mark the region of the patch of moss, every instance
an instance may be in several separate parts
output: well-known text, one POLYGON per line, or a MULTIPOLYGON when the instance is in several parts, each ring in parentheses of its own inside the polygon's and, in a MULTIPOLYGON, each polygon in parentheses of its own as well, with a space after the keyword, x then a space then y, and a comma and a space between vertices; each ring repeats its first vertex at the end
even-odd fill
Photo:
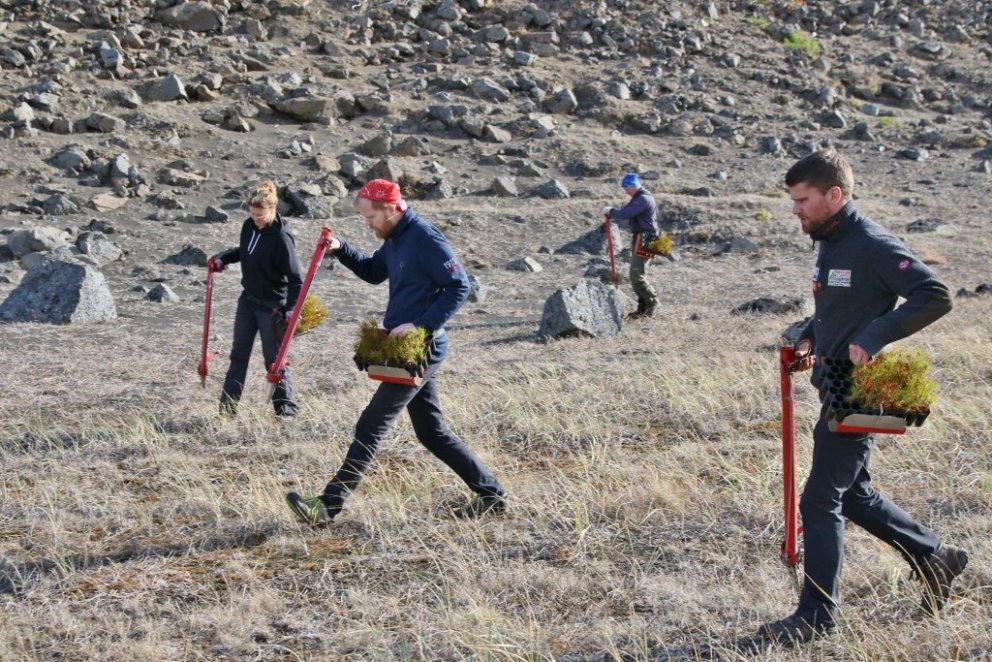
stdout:
POLYGON ((765 222, 773 220, 773 213, 769 210, 761 210, 755 214, 755 219, 761 221, 765 222))
POLYGON ((783 43, 787 49, 799 51, 803 53, 812 60, 818 58, 822 49, 820 44, 816 38, 800 30, 791 30, 785 37, 783 43))
POLYGON ((360 323, 358 338, 354 346, 355 355, 368 364, 406 367, 418 365, 424 357, 427 350, 428 334, 424 328, 416 328, 402 335, 391 336, 379 326, 376 320, 369 318, 360 323))
POLYGON ((671 254, 674 242, 672 237, 668 233, 663 233, 648 244, 647 248, 653 252, 662 255, 667 255, 671 254))
POLYGON ((929 363, 922 351, 891 350, 879 354, 866 364, 855 366, 852 372, 852 382, 851 397, 867 409, 879 409, 886 412, 921 413, 928 412, 936 397, 936 385, 928 375, 929 363))

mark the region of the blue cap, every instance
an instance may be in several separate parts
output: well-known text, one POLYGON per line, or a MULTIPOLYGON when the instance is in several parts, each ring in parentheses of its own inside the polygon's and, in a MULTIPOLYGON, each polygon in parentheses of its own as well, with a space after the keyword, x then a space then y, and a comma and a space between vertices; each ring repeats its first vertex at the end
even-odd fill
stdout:
POLYGON ((622 178, 621 185, 622 188, 641 187, 641 179, 637 173, 628 173, 622 178))

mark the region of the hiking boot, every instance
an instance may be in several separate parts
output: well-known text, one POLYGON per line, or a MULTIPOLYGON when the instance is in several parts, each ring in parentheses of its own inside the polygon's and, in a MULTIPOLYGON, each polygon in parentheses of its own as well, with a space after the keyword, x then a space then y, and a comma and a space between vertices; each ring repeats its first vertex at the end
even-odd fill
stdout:
POLYGON ((656 305, 655 303, 650 303, 642 299, 639 299, 636 311, 631 313, 626 316, 626 320, 634 320, 649 317, 653 317, 655 311, 656 305))
POLYGON ((305 524, 315 529, 329 525, 341 509, 329 509, 320 496, 304 498, 295 492, 289 492, 286 496, 287 503, 295 515, 305 524))
POLYGON ((936 615, 944 606, 949 598, 952 583, 956 577, 962 573, 968 562, 968 555, 966 551, 955 546, 941 545, 936 551, 925 559, 920 561, 914 568, 914 572, 924 585, 924 589, 921 602, 921 610, 930 615, 936 615))
POLYGON ((817 618, 801 614, 797 612, 783 619, 761 625, 756 633, 758 637, 787 646, 811 642, 816 638, 826 636, 834 627, 833 619, 826 618, 817 618))
POLYGON ((497 494, 485 495, 475 494, 466 505, 456 509, 454 513, 456 517, 468 519, 473 519, 482 517, 488 514, 497 515, 505 513, 507 506, 507 502, 508 498, 506 494, 497 494))

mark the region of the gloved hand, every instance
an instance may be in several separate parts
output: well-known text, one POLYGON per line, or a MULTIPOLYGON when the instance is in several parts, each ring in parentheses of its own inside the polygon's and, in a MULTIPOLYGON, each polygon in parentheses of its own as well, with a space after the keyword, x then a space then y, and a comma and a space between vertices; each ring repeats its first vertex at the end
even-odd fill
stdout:
POLYGON ((282 341, 288 329, 288 321, 289 313, 278 308, 274 308, 272 311, 272 317, 276 339, 280 342, 282 341))
POLYGON ((208 259, 207 263, 208 269, 214 272, 220 272, 225 271, 226 265, 218 256, 213 256, 208 259))
POLYGON ((357 368, 361 371, 366 371, 371 363, 362 358, 356 353, 353 357, 354 362, 357 368))
POLYGON ((605 216, 609 216, 611 213, 613 209, 613 207, 609 206, 607 206, 602 209, 601 214, 605 216))

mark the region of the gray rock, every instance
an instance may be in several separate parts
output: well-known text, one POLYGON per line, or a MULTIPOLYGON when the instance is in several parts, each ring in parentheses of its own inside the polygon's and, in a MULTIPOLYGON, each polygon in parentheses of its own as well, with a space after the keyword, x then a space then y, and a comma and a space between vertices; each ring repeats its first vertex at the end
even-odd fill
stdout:
POLYGON ((404 170, 398 161, 388 157, 381 160, 368 169, 368 179, 384 179, 395 182, 400 181, 404 175, 404 170))
POLYGON ((204 217, 205 221, 209 223, 227 223, 230 219, 229 213, 215 206, 207 206, 205 210, 204 217))
POLYGON ((24 276, 21 282, 0 306, 0 320, 7 322, 35 322, 59 324, 97 322, 115 319, 117 315, 114 300, 104 277, 98 270, 78 262, 54 260, 41 262, 24 276))
POLYGON ((79 207, 67 194, 57 193, 46 199, 42 204, 42 208, 45 213, 56 216, 60 216, 77 213, 79 212, 79 207))
POLYGON ((219 30, 224 26, 224 16, 209 3, 201 1, 195 2, 184 2, 168 8, 158 13, 158 19, 166 26, 197 32, 203 32, 219 30))
POLYGON ((332 117, 334 105, 331 99, 312 97, 301 97, 281 100, 273 104, 276 110, 297 120, 304 122, 325 122, 332 117))
POLYGON ((572 114, 578 107, 578 102, 573 92, 569 89, 562 89, 551 95, 546 101, 544 105, 546 111, 555 114, 572 114))
POLYGON ((116 133, 123 132, 126 127, 126 123, 121 119, 105 113, 94 112, 85 120, 85 124, 88 129, 102 133, 116 133))
POLYGON ((357 148, 357 152, 370 157, 380 157, 385 156, 392 151, 392 134, 387 131, 376 136, 367 141, 357 148))
POLYGON ((7 247, 15 257, 20 258, 30 253, 50 251, 68 245, 68 234, 62 230, 49 226, 41 227, 23 230, 16 230, 7 236, 7 247))
POLYGON ((77 145, 70 145, 61 149, 49 158, 48 162, 57 167, 70 172, 77 174, 82 172, 89 168, 91 161, 84 147, 77 145))
POLYGON ((525 256, 508 262, 505 266, 506 270, 534 273, 539 273, 543 271, 543 267, 534 259, 528 256, 525 256))
POLYGON ((510 91, 489 78, 476 78, 472 83, 472 92, 478 97, 487 101, 501 102, 510 100, 510 91))
POLYGON ((597 281, 586 279, 570 288, 558 290, 546 301, 538 333, 541 336, 557 338, 575 336, 590 336, 595 337, 617 334, 623 330, 624 313, 629 299, 614 287, 597 281))
POLYGON ((178 76, 174 74, 170 74, 149 85, 146 95, 149 101, 159 101, 164 102, 188 98, 185 86, 178 76))
POLYGON ((474 275, 470 274, 468 276, 470 286, 469 301, 475 303, 483 303, 487 298, 491 288, 474 275))
MULTIPOLYGON (((558 254, 584 254, 607 255, 608 249, 608 242, 605 223, 601 223, 594 229, 588 232, 577 239, 564 245, 554 252, 558 254)), ((610 224, 614 251, 619 252, 623 246, 621 233, 615 222, 610 224)))
POLYGON ((536 188, 535 193, 544 199, 569 199, 570 193, 566 186, 560 181, 556 179, 552 179, 536 188))
POLYGON ((929 152, 927 149, 920 147, 910 147, 900 151, 899 154, 903 157, 907 159, 920 162, 929 159, 929 152))
POLYGON ((186 266, 194 266, 205 267, 207 263, 207 254, 201 249, 190 244, 185 244, 181 251, 164 259, 162 263, 186 266))
POLYGON ((35 119, 34 111, 30 105, 26 102, 22 102, 3 114, 1 118, 6 121, 15 122, 29 123, 35 119))
POLYGON ((505 176, 493 178, 490 187, 490 191, 494 194, 500 197, 516 197, 519 193, 514 178, 505 176))
POLYGON ((114 242, 109 239, 101 232, 84 232, 77 238, 76 246, 83 255, 87 255, 94 259, 100 265, 105 264, 119 260, 123 254, 122 249, 114 242))
POLYGON ((167 285, 163 283, 159 283, 146 294, 145 299, 151 301, 159 303, 177 303, 182 299, 167 285))
POLYGON ((500 143, 507 143, 512 141, 513 137, 512 133, 510 131, 494 125, 486 125, 486 126, 483 132, 483 138, 489 142, 500 143))

